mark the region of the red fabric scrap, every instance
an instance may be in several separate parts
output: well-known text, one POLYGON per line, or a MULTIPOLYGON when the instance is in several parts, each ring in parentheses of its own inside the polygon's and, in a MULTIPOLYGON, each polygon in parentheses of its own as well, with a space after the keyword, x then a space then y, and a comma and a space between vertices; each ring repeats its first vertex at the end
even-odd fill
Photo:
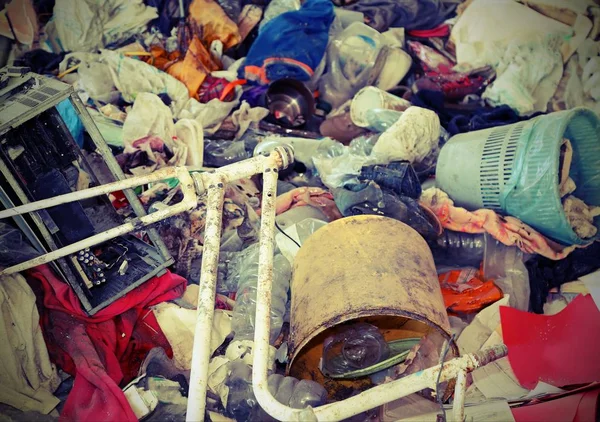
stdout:
POLYGON ((539 380, 558 387, 600 381, 600 360, 598 356, 600 349, 600 312, 590 295, 584 296, 580 295, 558 314, 547 316, 520 311, 510 307, 500 307, 503 339, 509 350, 508 357, 512 368, 520 384, 525 388, 533 389, 539 380))
POLYGON ((61 421, 94 421, 99 420, 138 421, 118 384, 129 382, 136 374, 148 351, 157 346, 165 348, 169 357, 172 357, 172 351, 153 314, 149 307, 182 296, 187 280, 169 272, 162 276, 151 279, 92 316, 88 316, 83 310, 77 297, 71 287, 56 277, 48 265, 42 265, 28 272, 28 278, 33 287, 44 299, 40 310, 42 326, 51 359, 66 372, 75 377, 73 388, 68 397, 61 415, 61 421), (39 292, 39 284, 44 292, 39 292))

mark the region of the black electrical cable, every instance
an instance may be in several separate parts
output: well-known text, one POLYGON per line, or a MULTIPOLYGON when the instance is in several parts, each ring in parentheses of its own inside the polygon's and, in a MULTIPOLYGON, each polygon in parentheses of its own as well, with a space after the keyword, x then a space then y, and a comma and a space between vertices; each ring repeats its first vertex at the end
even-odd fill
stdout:
POLYGON ((20 44, 20 42, 16 34, 9 15, 8 11, 7 11, 5 16, 9 25, 9 28, 13 36, 16 43, 20 44))
POLYGON ((451 344, 455 338, 455 334, 453 334, 449 341, 446 342, 440 361, 440 368, 436 382, 436 396, 437 402, 440 407, 442 411, 442 422, 446 422, 446 413, 445 409, 443 405, 443 401, 439 391, 439 387, 441 375, 443 369, 443 365, 451 344))
POLYGON ((275 227, 284 235, 288 238, 295 244, 299 247, 297 248, 301 248, 301 246, 298 242, 285 232, 283 231, 276 221, 275 222, 275 227))

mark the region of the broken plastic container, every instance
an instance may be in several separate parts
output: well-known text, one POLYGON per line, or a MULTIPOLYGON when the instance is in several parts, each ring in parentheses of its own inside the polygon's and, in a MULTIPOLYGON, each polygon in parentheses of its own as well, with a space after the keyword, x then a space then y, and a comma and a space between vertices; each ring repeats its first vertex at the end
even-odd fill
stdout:
POLYGON ((212 167, 220 167, 240 161, 251 157, 251 153, 246 150, 245 142, 240 140, 239 141, 235 141, 212 139, 204 139, 204 165, 212 167))
MULTIPOLYGON (((351 104, 351 117, 354 124, 360 127, 369 127, 371 123, 367 118, 366 114, 369 110, 380 109, 388 110, 403 111, 411 106, 410 102, 402 98, 389 93, 373 86, 367 86, 359 91, 354 97, 351 104)), ((400 117, 398 116, 395 121, 400 117)))
POLYGON ((336 108, 340 106, 347 100, 353 97, 356 92, 368 84, 368 81, 380 50, 384 42, 381 34, 377 31, 361 22, 356 22, 351 24, 334 39, 330 43, 327 50, 327 73, 322 76, 319 86, 322 94, 322 99, 336 108))
POLYGON ((275 238, 278 246, 284 256, 291 262, 292 262, 301 245, 316 231, 327 224, 325 221, 313 218, 307 218, 285 229, 284 230, 285 234, 281 232, 277 233, 275 238), (293 242, 289 237, 294 238, 293 242))
POLYGON ((402 112, 394 110, 390 110, 381 108, 375 108, 367 110, 364 114, 364 118, 366 122, 368 129, 381 133, 386 131, 390 127, 399 119, 402 114, 402 112))

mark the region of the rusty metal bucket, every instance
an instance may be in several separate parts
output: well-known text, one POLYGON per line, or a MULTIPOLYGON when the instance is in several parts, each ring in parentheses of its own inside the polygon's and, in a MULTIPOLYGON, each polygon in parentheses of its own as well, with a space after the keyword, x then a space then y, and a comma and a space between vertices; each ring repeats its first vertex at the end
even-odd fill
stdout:
POLYGON ((290 375, 303 379, 311 379, 324 385, 330 395, 330 399, 342 400, 352 391, 365 389, 371 386, 369 378, 354 380, 333 380, 325 377, 318 368, 325 338, 342 323, 364 321, 377 326, 387 341, 413 337, 422 337, 432 330, 437 330, 445 338, 450 339, 450 327, 441 292, 431 251, 423 238, 411 227, 396 220, 385 217, 367 215, 341 219, 324 226, 307 239, 295 258, 292 282, 290 353, 291 358, 288 365, 290 375))

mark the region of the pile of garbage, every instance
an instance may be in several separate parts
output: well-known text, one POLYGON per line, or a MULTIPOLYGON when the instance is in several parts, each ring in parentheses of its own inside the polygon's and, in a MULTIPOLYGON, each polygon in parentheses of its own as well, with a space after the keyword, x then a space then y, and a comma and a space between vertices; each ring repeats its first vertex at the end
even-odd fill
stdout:
MULTIPOLYGON (((72 85, 127 178, 146 175, 166 167, 187 166, 190 171, 211 172, 284 146, 293 150, 294 164, 278 172, 268 359, 267 391, 282 405, 295 409, 317 409, 456 358, 505 344, 509 355, 476 369, 466 377, 464 398, 454 394, 454 385, 438 378, 436 387, 352 412, 351 421, 449 419, 453 403, 463 401, 467 420, 592 420, 598 417, 599 382, 600 318, 600 79, 600 5, 597 1, 511 0, 270 0, 11 0, 0 14, 0 43, 7 47, 1 64, 25 69, 72 85)), ((154 225, 175 262, 168 272, 145 282, 94 315, 87 315, 70 287, 47 264, 1 280, 5 366, 0 374, 0 413, 12 420, 184 420, 190 409, 189 397, 199 381, 192 366, 199 301, 209 199, 204 192, 195 208, 154 225)), ((253 389, 259 274, 263 180, 260 175, 226 184, 212 331, 203 333, 211 347, 204 401, 207 421, 275 420, 253 389)), ((136 193, 149 214, 182 201, 182 189, 176 178, 144 186, 136 193)), ((79 148, 101 161, 77 112, 68 99, 56 107, 79 148)), ((127 219, 135 212, 121 191, 108 195, 113 206, 127 219)), ((15 256, 5 247, 0 247, 0 265, 13 265, 15 256)), ((8 230, 0 246, 13 242, 14 230, 8 230)))

